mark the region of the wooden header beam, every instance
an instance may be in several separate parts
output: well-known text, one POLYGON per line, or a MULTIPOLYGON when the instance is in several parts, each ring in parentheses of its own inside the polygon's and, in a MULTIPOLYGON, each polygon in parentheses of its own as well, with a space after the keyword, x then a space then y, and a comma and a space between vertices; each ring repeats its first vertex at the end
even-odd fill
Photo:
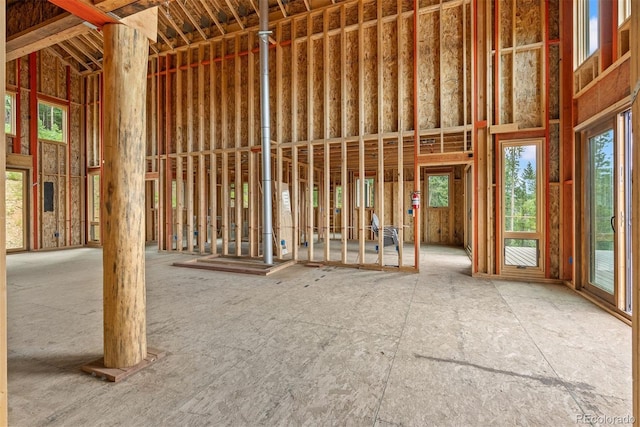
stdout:
MULTIPOLYGON (((38 51, 90 31, 90 27, 84 25, 85 21, 100 27, 87 18, 97 18, 104 15, 108 18, 116 20, 125 18, 166 3, 167 0, 108 0, 96 1, 95 4, 89 0, 51 0, 52 4, 66 4, 78 11, 91 14, 83 18, 67 12, 54 16, 47 17, 40 23, 8 38, 6 45, 6 60, 10 61, 24 56, 30 53, 38 51), (105 15, 111 12, 116 16, 105 15), (90 8, 93 12, 86 12, 90 8)), ((10 8, 6 13, 11 13, 14 8, 10 8)), ((20 10, 14 12, 20 14, 20 10)))

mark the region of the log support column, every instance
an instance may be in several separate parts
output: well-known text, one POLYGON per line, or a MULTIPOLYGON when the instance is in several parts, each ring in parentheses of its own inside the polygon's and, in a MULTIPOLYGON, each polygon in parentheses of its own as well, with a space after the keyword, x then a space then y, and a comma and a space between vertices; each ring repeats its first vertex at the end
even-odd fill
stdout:
POLYGON ((140 364, 147 355, 146 327, 144 203, 145 149, 146 127, 146 81, 149 45, 147 37, 140 31, 121 24, 109 24, 104 27, 104 164, 102 217, 104 226, 103 247, 104 346, 104 367, 109 368, 127 368, 140 364))

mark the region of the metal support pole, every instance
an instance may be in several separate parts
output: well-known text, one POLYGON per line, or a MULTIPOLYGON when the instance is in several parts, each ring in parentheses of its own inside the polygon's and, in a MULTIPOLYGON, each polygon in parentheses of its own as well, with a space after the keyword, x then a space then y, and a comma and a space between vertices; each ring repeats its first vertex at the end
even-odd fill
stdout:
POLYGON ((269 37, 271 33, 269 30, 269 13, 268 0, 260 0, 260 29, 258 33, 260 40, 261 96, 261 121, 262 153, 263 189, 263 243, 264 263, 268 265, 273 265, 272 218, 272 194, 271 171, 271 152, 270 129, 269 81, 269 37))

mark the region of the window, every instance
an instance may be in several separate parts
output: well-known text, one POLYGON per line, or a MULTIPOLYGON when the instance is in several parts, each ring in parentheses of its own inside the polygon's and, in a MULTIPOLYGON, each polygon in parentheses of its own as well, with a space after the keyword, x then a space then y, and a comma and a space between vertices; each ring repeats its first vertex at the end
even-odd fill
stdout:
POLYGON ((335 191, 335 208, 337 209, 341 209, 342 207, 343 194, 342 191, 342 186, 336 186, 335 191))
POLYGON ((243 201, 243 207, 244 209, 248 209, 249 207, 249 187, 247 182, 242 183, 243 193, 242 199, 243 201))
POLYGON ((449 175, 428 175, 428 206, 431 208, 445 208, 449 207, 449 175))
MULTIPOLYGON (((364 178, 364 204, 365 208, 370 208, 374 207, 374 192, 375 194, 374 178, 364 178)), ((360 208, 360 180, 359 177, 356 181, 356 208, 360 208)))
POLYGON ((67 111, 65 107, 46 102, 39 101, 38 106, 38 138, 41 139, 50 141, 66 143, 66 135, 67 111))
POLYGON ((11 93, 5 93, 5 133, 9 135, 15 135, 16 122, 15 111, 15 94, 11 93))
POLYGON ((618 0, 618 25, 620 25, 626 21, 630 16, 631 12, 631 0, 618 0))
POLYGON ((540 256, 543 246, 543 222, 540 216, 544 209, 540 184, 542 167, 540 149, 542 141, 505 141, 502 146, 501 164, 502 172, 502 184, 501 201, 502 205, 503 263, 504 267, 529 268, 538 268, 543 270, 540 256))
POLYGON ((313 208, 318 208, 319 190, 317 186, 314 186, 313 193, 313 208))
POLYGON ((583 62, 597 50, 599 46, 599 19, 598 0, 581 0, 576 3, 577 11, 576 15, 577 19, 576 49, 577 55, 577 66, 583 62))

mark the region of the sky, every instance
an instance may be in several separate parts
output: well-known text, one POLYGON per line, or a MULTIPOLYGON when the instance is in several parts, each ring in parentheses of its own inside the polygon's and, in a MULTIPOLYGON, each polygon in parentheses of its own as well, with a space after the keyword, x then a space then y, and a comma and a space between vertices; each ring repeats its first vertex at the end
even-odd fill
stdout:
POLYGON ((597 50, 598 46, 598 0, 589 0, 589 50, 588 54, 590 55, 597 50))

